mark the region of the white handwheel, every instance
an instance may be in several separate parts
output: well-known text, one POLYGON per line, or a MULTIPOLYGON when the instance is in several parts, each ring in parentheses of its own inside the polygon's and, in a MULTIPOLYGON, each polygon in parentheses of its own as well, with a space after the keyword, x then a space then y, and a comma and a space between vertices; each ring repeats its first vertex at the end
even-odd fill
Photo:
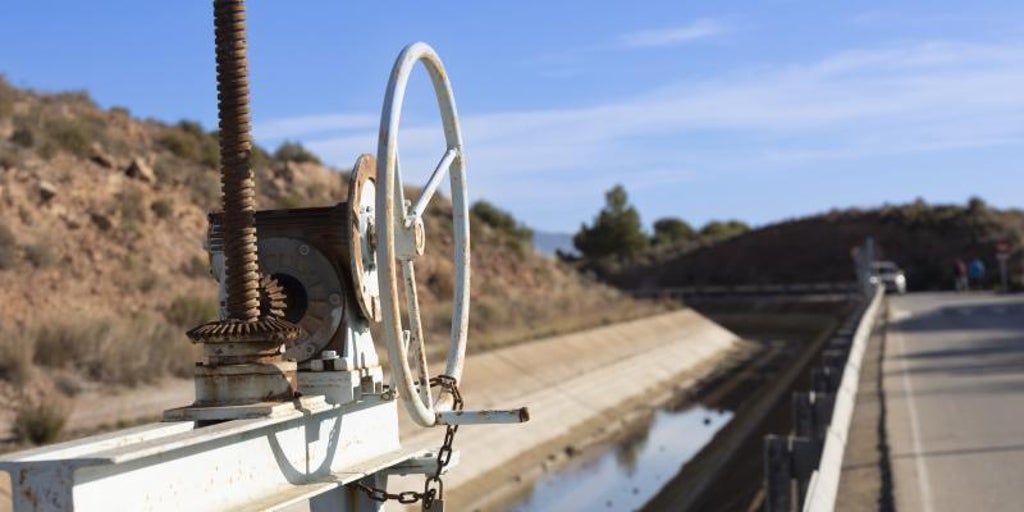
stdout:
POLYGON ((423 254, 425 238, 422 215, 445 175, 449 174, 452 199, 454 237, 453 308, 450 343, 445 374, 457 380, 461 377, 466 347, 469 308, 470 246, 466 181, 461 133, 452 90, 441 60, 431 47, 423 43, 414 43, 403 49, 392 69, 383 107, 378 146, 376 213, 378 275, 382 317, 393 382, 414 421, 423 426, 437 425, 437 414, 452 409, 453 396, 443 387, 435 399, 431 391, 413 262, 416 257, 423 254), (439 105, 447 147, 415 205, 406 205, 398 161, 398 131, 408 78, 416 62, 422 62, 429 73, 439 105), (404 329, 399 306, 398 260, 401 264, 403 276, 402 282, 407 308, 408 329, 404 329), (415 368, 410 366, 410 358, 415 362, 415 368))

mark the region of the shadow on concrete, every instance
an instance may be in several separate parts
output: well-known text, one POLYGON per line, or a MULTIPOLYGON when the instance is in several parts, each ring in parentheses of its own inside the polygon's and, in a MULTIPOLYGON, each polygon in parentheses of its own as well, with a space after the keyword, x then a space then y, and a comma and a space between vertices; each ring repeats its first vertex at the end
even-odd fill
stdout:
POLYGON ((919 453, 915 452, 894 454, 889 458, 894 459, 938 458, 980 454, 987 453, 1000 453, 1024 451, 1024 444, 1010 444, 1012 445, 988 446, 966 448, 928 451, 919 453))
MULTIPOLYGON (((1024 333, 1016 335, 972 341, 968 346, 947 349, 914 351, 898 357, 912 363, 906 371, 910 374, 943 374, 955 376, 971 377, 983 374, 988 375, 1003 374, 1019 374, 1024 377, 1024 333)), ((893 375, 902 373, 902 369, 890 369, 886 374, 893 375)))
POLYGON ((967 302, 942 307, 923 314, 918 314, 908 318, 892 322, 891 327, 906 332, 914 332, 993 329, 1024 331, 1024 303, 991 301, 992 302, 967 302))

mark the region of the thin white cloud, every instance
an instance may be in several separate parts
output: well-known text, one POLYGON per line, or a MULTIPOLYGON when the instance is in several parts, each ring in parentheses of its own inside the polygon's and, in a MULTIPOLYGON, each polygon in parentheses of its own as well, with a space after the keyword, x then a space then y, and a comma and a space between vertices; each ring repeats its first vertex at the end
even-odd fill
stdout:
MULTIPOLYGON (((572 209, 565 204, 583 204, 584 198, 616 182, 630 183, 632 175, 653 187, 681 186, 725 173, 735 175, 783 169, 823 162, 850 161, 877 156, 930 153, 1024 144, 1024 46, 935 42, 840 52, 810 63, 743 70, 697 83, 668 84, 628 98, 581 108, 527 110, 464 116, 463 123, 472 187, 478 194, 498 199, 536 225, 550 227, 552 222, 541 215, 572 209), (538 204, 538 197, 562 197, 557 205, 538 204)), ((407 182, 421 181, 440 157, 443 144, 439 128, 415 124, 402 130, 401 149, 407 182)), ((375 119, 372 127, 303 140, 332 164, 347 167, 359 152, 376 150, 375 119)))
POLYGON ((325 115, 312 115, 273 120, 262 123, 258 122, 254 126, 254 134, 257 138, 265 140, 274 140, 319 135, 325 132, 346 129, 363 129, 376 126, 379 121, 377 116, 366 114, 329 114, 325 115))
POLYGON ((672 46, 717 36, 724 32, 724 27, 717 21, 705 18, 696 20, 686 25, 662 29, 646 30, 623 34, 619 40, 620 45, 627 48, 643 48, 672 46))

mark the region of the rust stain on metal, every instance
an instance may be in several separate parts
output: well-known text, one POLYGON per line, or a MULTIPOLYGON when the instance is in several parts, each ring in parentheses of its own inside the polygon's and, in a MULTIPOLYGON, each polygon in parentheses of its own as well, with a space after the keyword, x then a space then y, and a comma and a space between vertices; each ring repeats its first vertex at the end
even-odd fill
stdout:
POLYGON ((25 501, 31 504, 32 508, 38 510, 39 508, 38 498, 32 491, 31 487, 27 484, 29 468, 22 468, 19 472, 19 485, 21 494, 25 501))
POLYGON ((523 407, 519 409, 519 418, 520 422, 527 422, 530 420, 530 416, 529 411, 527 407, 523 407))

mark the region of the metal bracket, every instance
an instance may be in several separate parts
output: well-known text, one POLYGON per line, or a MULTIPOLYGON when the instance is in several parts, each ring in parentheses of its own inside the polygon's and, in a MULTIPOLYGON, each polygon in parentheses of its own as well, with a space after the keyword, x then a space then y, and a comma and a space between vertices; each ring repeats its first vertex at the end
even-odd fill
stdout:
POLYGON ((528 408, 524 407, 519 409, 509 410, 470 410, 442 411, 437 413, 437 423, 443 425, 458 425, 507 424, 526 423, 530 418, 528 408))

